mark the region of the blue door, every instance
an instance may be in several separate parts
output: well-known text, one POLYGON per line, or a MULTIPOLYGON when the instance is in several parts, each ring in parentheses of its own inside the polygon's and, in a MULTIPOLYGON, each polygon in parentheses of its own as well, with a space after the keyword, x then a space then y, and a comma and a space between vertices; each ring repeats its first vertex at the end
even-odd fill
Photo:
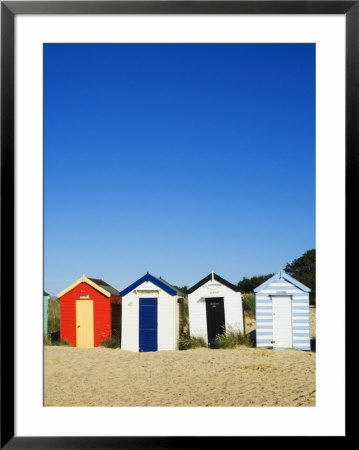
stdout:
POLYGON ((139 309, 139 351, 142 352, 157 351, 157 298, 140 298, 139 309))

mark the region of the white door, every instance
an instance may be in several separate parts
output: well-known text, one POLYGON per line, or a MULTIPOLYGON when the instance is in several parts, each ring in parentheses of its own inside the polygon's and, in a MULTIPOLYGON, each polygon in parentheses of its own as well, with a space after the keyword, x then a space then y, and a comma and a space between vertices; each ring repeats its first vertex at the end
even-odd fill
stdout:
POLYGON ((291 296, 273 296, 272 299, 273 327, 273 348, 292 348, 292 313, 291 296))

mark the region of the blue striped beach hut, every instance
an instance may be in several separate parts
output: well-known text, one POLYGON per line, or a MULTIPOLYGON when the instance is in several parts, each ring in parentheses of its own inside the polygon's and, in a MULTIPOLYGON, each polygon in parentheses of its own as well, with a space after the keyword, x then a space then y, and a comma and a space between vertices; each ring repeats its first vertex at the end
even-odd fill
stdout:
POLYGON ((48 330, 48 302, 50 298, 50 294, 49 294, 45 291, 43 291, 43 331, 45 335, 47 334, 48 330))
POLYGON ((310 289, 292 277, 282 270, 276 274, 254 290, 256 298, 256 347, 271 347, 274 349, 286 349, 291 348, 303 350, 310 350, 310 326, 309 295, 310 289))

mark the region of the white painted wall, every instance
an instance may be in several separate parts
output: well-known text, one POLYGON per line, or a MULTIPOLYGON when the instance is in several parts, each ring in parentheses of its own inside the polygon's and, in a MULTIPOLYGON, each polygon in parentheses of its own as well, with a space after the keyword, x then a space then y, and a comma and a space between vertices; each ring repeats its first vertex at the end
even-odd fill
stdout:
POLYGON ((172 296, 151 282, 148 281, 143 283, 134 290, 126 295, 122 299, 122 331, 121 348, 125 350, 135 351, 139 352, 139 298, 157 298, 158 316, 158 350, 174 350, 178 348, 179 326, 179 311, 178 296, 172 296))
POLYGON ((226 328, 232 327, 235 330, 244 331, 242 301, 242 297, 240 292, 236 292, 216 280, 209 280, 195 291, 188 295, 189 317, 190 334, 193 336, 203 336, 208 342, 207 329, 206 304, 205 298, 224 297, 224 309, 226 328))
POLYGON ((125 350, 139 351, 139 297, 135 293, 131 292, 122 298, 122 317, 121 344, 121 348, 125 350))

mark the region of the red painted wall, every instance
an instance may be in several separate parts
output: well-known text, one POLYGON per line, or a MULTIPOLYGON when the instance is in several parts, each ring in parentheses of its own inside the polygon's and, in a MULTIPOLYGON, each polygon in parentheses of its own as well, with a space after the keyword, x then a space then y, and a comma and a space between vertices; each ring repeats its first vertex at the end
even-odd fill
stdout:
POLYGON ((107 297, 86 283, 81 283, 65 294, 60 299, 60 338, 66 340, 71 343, 72 346, 76 346, 76 301, 80 300, 80 295, 89 295, 89 300, 93 300, 94 308, 94 343, 95 347, 100 345, 103 341, 111 336, 111 305, 109 305, 118 299, 121 304, 123 299, 119 296, 115 296, 107 297))

